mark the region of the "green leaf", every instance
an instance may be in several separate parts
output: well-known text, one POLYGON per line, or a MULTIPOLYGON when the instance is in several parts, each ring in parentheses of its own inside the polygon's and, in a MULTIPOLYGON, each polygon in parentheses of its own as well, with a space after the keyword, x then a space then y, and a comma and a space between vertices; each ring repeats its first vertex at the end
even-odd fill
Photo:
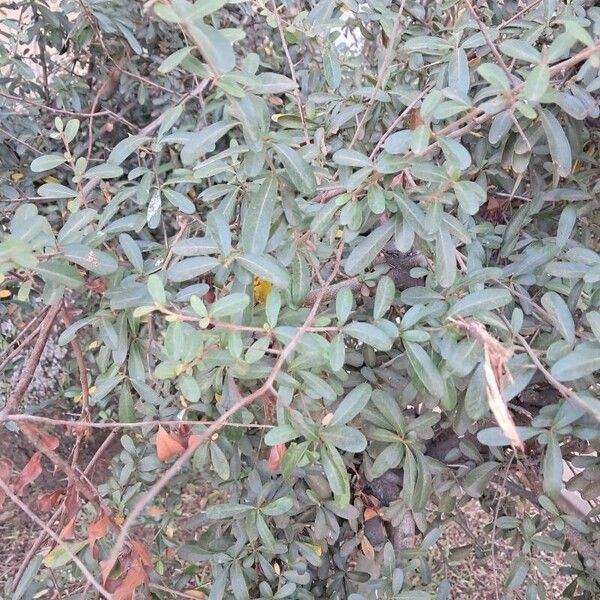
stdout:
POLYGON ((118 414, 119 422, 126 423, 131 423, 136 421, 136 417, 135 412, 132 394, 128 385, 123 385, 119 395, 118 414))
POLYGON ((550 84, 550 71, 548 65, 540 64, 535 67, 528 75, 523 88, 523 94, 529 101, 536 102, 542 98, 546 92, 550 84))
POLYGON ((97 211, 93 209, 82 209, 71 214, 57 235, 57 241, 61 244, 66 244, 80 241, 84 234, 81 230, 85 228, 90 223, 96 219, 97 215, 97 211))
MULTIPOLYGON (((492 427, 481 430, 477 434, 477 438, 480 443, 490 446, 502 447, 511 445, 511 441, 507 438, 499 427, 492 427)), ((516 429, 519 437, 522 441, 526 441, 540 434, 540 430, 533 427, 521 427, 517 426, 516 429)))
POLYGON ((122 233, 119 237, 119 243, 125 254, 135 270, 139 273, 143 273, 144 269, 144 259, 138 245, 134 241, 132 237, 126 233, 122 233))
POLYGON ((552 159, 557 168, 558 175, 566 177, 571 173, 572 157, 571 149, 569 141, 559 122, 551 112, 540 108, 538 111, 548 142, 552 159))
POLYGON ((168 73, 174 69, 178 67, 183 60, 191 54, 192 48, 190 47, 184 47, 174 52, 164 59, 157 69, 159 73, 164 74, 168 73))
POLYGON ((541 53, 529 43, 522 40, 513 39, 502 42, 499 46, 500 50, 506 55, 515 59, 530 63, 539 63, 542 59, 541 53))
POLYGON ((501 288, 487 288, 489 289, 480 290, 469 294, 454 304, 447 313, 446 318, 449 319, 457 315, 466 316, 470 316, 482 311, 488 311, 503 307, 512 300, 512 296, 508 290, 501 288))
POLYGON ((109 155, 107 162, 111 163, 114 165, 119 165, 127 158, 138 148, 147 142, 151 138, 141 135, 134 135, 136 136, 131 136, 119 142, 113 149, 109 155))
POLYGON ((150 295, 156 304, 161 305, 166 305, 166 296, 163 284, 161 278, 156 274, 151 274, 148 278, 147 286, 149 291, 150 295))
POLYGON ((399 466, 404 458, 404 445, 397 443, 389 443, 376 458, 371 468, 371 475, 375 478, 380 477, 385 473, 399 466))
POLYGON ((464 96, 467 96, 470 88, 470 75, 467 55, 464 49, 458 46, 453 52, 448 63, 448 84, 451 89, 464 96))
POLYGON ((250 304, 250 299, 247 294, 241 293, 233 293, 219 299, 209 307, 209 315, 211 319, 220 319, 224 317, 231 316, 242 313, 245 308, 250 304))
POLYGON ((214 151, 217 142, 231 129, 237 124, 220 121, 204 128, 192 134, 183 146, 180 154, 182 163, 187 166, 195 164, 201 157, 214 151))
POLYGON ((479 365, 477 369, 472 374, 468 384, 464 399, 465 405, 465 410, 468 416, 475 421, 484 417, 488 411, 488 403, 486 393, 486 384, 483 365, 479 365))
POLYGON ((57 260, 50 260, 39 264, 33 269, 41 275, 44 281, 59 285, 69 289, 75 289, 81 287, 84 283, 82 278, 78 271, 75 267, 63 263, 57 260))
POLYGON ((541 299, 541 304, 546 310, 551 320, 563 338, 570 344, 575 343, 575 324, 571 312, 562 297, 553 290, 544 294, 541 299))
POLYGON ((102 251, 92 249, 82 244, 71 244, 64 247, 62 251, 64 257, 68 260, 80 266, 89 271, 99 275, 107 275, 115 271, 118 266, 117 262, 114 257, 107 253, 102 251))
POLYGON ((480 206, 484 204, 487 198, 486 193, 477 183, 466 181, 459 181, 454 183, 453 184, 453 189, 460 206, 467 214, 474 215, 479 211, 480 206))
POLYGON ((36 576, 42 564, 44 557, 40 554, 35 554, 30 560, 20 578, 17 586, 12 594, 12 600, 20 600, 23 596, 36 576))
POLYGON ((338 426, 333 426, 329 425, 321 431, 320 436, 324 441, 336 447, 341 450, 352 453, 363 452, 367 446, 367 441, 364 435, 357 429, 342 425, 338 426))
POLYGON ((368 402, 372 392, 371 386, 367 383, 362 383, 349 392, 346 396, 340 403, 334 413, 333 417, 329 423, 330 427, 344 425, 349 422, 357 415, 361 412, 368 402))
POLYGON ((37 195, 41 197, 58 198, 73 198, 77 196, 77 192, 61 184, 53 183, 47 183, 40 186, 37 190, 37 195))
POLYGON ((260 512, 265 515, 273 517, 282 515, 290 511, 293 506, 293 502, 292 498, 284 496, 279 498, 260 508, 260 512))
POLYGON ((162 192, 165 197, 170 203, 176 207, 182 212, 186 214, 194 214, 196 211, 195 205, 189 197, 182 193, 171 189, 166 187, 162 187, 162 192))
POLYGON ((201 256, 187 258, 173 264, 167 271, 168 279, 173 282, 181 282, 196 278, 215 269, 219 265, 219 261, 213 257, 201 256))
POLYGON ((346 259, 344 264, 344 268, 347 274, 351 276, 361 273, 365 268, 371 264, 376 257, 393 235, 395 226, 394 221, 390 219, 385 223, 374 230, 366 237, 361 239, 346 259))
POLYGON ((390 350, 393 344, 393 340, 383 331, 374 325, 367 323, 354 321, 343 327, 343 332, 363 343, 367 344, 380 351, 386 351, 390 350))
POLYGON ((219 505, 213 505, 206 508, 206 518, 210 520, 233 519, 240 517, 251 511, 255 510, 253 506, 251 506, 240 504, 223 504, 219 505))
POLYGON ((260 255, 265 251, 267 244, 271 227, 274 209, 277 196, 277 180, 273 177, 267 176, 256 193, 250 194, 243 214, 241 235, 240 239, 242 250, 246 253, 250 253, 260 255))
POLYGON ((210 442, 209 447, 210 459, 212 468, 224 482, 230 478, 230 472, 229 461, 219 446, 214 442, 210 442))
POLYGON ((548 439, 544 456, 543 465, 543 488, 546 495, 551 498, 555 498, 560 495, 563 485, 562 479, 563 471, 563 464, 560 446, 556 437, 553 433, 547 433, 548 439))
POLYGON ((491 461, 492 462, 486 462, 476 467, 467 473, 462 481, 462 485, 466 493, 473 498, 477 498, 481 496, 488 486, 492 478, 500 466, 499 463, 491 461))
POLYGON ((373 309, 373 315, 374 319, 381 319, 389 309, 394 299, 396 290, 394 281, 387 275, 380 278, 376 290, 373 309))
POLYGON ((53 169, 57 167, 66 162, 66 159, 64 155, 55 154, 51 154, 38 157, 32 161, 30 167, 33 172, 41 172, 53 169))
POLYGON ((279 73, 269 72, 262 72, 254 77, 253 86, 254 92, 258 94, 280 94, 293 91, 295 87, 293 80, 279 73))
POLYGON ((284 168, 284 172, 289 178, 296 189, 300 192, 309 196, 315 193, 317 184, 313 170, 307 162, 302 157, 299 153, 288 146, 283 144, 275 144, 274 148, 284 168))
POLYGON ((291 425, 285 424, 287 425, 281 425, 269 430, 265 436, 265 445, 272 446, 279 444, 285 444, 301 436, 301 433, 297 431, 291 425))
POLYGON ((407 357, 415 374, 425 389, 427 389, 431 395, 437 398, 441 398, 445 392, 445 386, 444 381, 439 371, 429 356, 421 346, 412 342, 405 342, 404 343, 407 357))
POLYGON ((264 519, 260 513, 256 513, 256 527, 259 535, 264 545, 268 550, 272 550, 275 545, 275 539, 264 519))
POLYGON ((343 287, 337 292, 335 301, 336 315, 339 325, 343 325, 346 321, 352 310, 353 303, 354 299, 351 291, 348 287, 343 287))
POLYGON ((207 217, 207 225, 209 233, 216 243, 221 253, 226 256, 230 255, 232 248, 232 237, 229 225, 229 222, 225 215, 219 210, 212 210, 207 217))
POLYGON ((345 361, 345 350, 344 338, 342 334, 337 334, 330 343, 329 350, 329 363, 333 372, 338 371, 343 368, 345 361))
POLYGON ((212 27, 204 24, 197 23, 195 24, 186 24, 186 28, 193 40, 200 50, 204 58, 214 71, 218 73, 225 73, 231 71, 235 66, 235 55, 233 49, 232 44, 224 34, 212 27))
POLYGON ((57 569, 70 563, 72 560, 71 558, 65 549, 66 548, 74 555, 75 555, 88 545, 88 540, 80 540, 82 541, 64 542, 62 546, 57 546, 50 551, 44 558, 42 562, 45 567, 53 569, 57 569))
POLYGON ((83 178, 90 179, 94 178, 105 179, 116 178, 120 177, 123 173, 123 169, 119 166, 114 164, 108 163, 97 165, 87 170, 83 178))
POLYGON ((372 167, 373 165, 372 161, 365 155, 354 150, 346 149, 340 149, 333 154, 333 161, 339 165, 344 166, 356 167, 360 168, 365 167, 372 167))
POLYGON ((410 149, 412 130, 403 130, 391 134, 386 140, 384 144, 384 148, 387 153, 394 155, 405 154, 409 152, 410 149))
POLYGON ((509 91, 510 87, 510 83, 505 73, 498 65, 491 63, 484 63, 477 68, 477 72, 490 84, 503 92, 509 91))
POLYGON ((600 345, 597 344, 592 347, 578 348, 574 351, 559 359, 551 368, 551 374, 558 380, 562 382, 567 381, 571 381, 588 376, 600 369, 600 345))
POLYGON ((350 502, 350 488, 347 470, 342 458, 336 448, 330 444, 326 443, 321 446, 320 450, 322 466, 333 493, 336 505, 340 508, 346 508, 350 502))
POLYGON ((269 255, 260 255, 250 253, 236 257, 236 261, 244 268, 256 276, 268 281, 276 287, 281 288, 288 288, 291 280, 289 273, 277 262, 269 255))

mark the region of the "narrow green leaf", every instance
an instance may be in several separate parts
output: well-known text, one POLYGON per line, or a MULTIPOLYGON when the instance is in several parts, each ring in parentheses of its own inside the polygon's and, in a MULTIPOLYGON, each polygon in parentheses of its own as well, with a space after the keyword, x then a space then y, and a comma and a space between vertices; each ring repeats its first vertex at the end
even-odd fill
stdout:
POLYGON ((382 351, 386 351, 390 350, 393 344, 393 340, 384 332, 374 325, 367 323, 354 321, 343 327, 343 332, 359 341, 369 345, 378 350, 382 351))
POLYGON ((195 164, 201 157, 214 151, 217 142, 231 129, 237 124, 235 123, 228 123, 221 121, 210 125, 192 134, 183 146, 181 150, 181 160, 183 164, 187 166, 195 164))
POLYGON ((433 397, 440 398, 444 395, 445 387, 444 381, 438 369, 429 356, 421 346, 412 342, 404 342, 406 353, 412 368, 421 383, 429 392, 433 397))
POLYGON ((546 92, 550 83, 550 71, 548 66, 543 64, 539 64, 528 75, 523 88, 523 94, 529 101, 536 102, 540 100, 546 92))
POLYGON ((541 304, 546 310, 551 320, 563 338, 572 345, 575 340, 575 326, 571 312, 562 297, 553 290, 544 294, 541 299, 541 304))
POLYGON ((380 278, 376 290, 373 309, 373 315, 374 319, 381 319, 389 309, 395 297, 396 288, 393 280, 389 276, 385 275, 380 278))
POLYGON ((391 238, 394 232, 394 221, 390 220, 373 230, 367 237, 361 239, 346 259, 344 265, 346 273, 351 276, 361 273, 366 267, 370 265, 385 245, 391 238))
POLYGON ((552 159, 557 168, 558 175, 566 177, 571 173, 572 155, 569 141, 564 131, 556 117, 549 111, 540 108, 538 111, 548 142, 552 159))
POLYGON ((209 307, 209 316, 213 319, 220 319, 224 317, 240 314, 250 303, 250 299, 247 294, 241 293, 233 293, 219 299, 209 307))
POLYGON ((481 311, 488 311, 503 307, 512 300, 512 296, 508 290, 501 288, 490 288, 470 293, 464 297, 453 305, 445 317, 449 319, 457 315, 466 316, 470 316, 481 311))
POLYGON ((346 396, 340 403, 335 411, 332 419, 329 424, 331 427, 340 425, 344 425, 349 422, 357 415, 361 412, 368 402, 372 392, 371 386, 367 383, 362 383, 355 388, 350 392, 346 396))
POLYGON ((260 255, 248 253, 242 256, 238 256, 236 260, 241 266, 256 276, 268 281, 278 288, 288 288, 291 280, 289 273, 274 259, 268 255, 260 255))
POLYGON ((203 256, 196 256, 198 257, 187 258, 173 264, 167 271, 168 279, 174 282, 181 282, 191 280, 211 271, 219 265, 219 261, 213 257, 203 256))
POLYGON ((336 448, 330 444, 325 443, 321 448, 321 460, 324 471, 331 488, 334 495, 336 505, 340 508, 346 508, 350 502, 350 488, 347 470, 342 458, 336 448))
POLYGON ((600 369, 600 344, 593 347, 579 348, 558 360, 551 368, 551 374, 557 379, 562 382, 567 381, 571 381, 588 376, 600 369))
POLYGON ((267 176, 256 193, 249 194, 248 201, 246 205, 242 222, 241 238, 240 238, 242 250, 246 253, 251 253, 259 255, 264 252, 268 241, 276 199, 277 183, 275 177, 267 176))
POLYGON ((560 493, 563 486, 562 478, 563 470, 563 464, 560 446, 556 437, 553 433, 548 433, 548 440, 544 456, 543 465, 543 488, 546 495, 551 498, 556 498, 560 493))
POLYGON ((191 24, 186 24, 186 28, 193 40, 200 50, 207 63, 218 73, 225 73, 231 71, 235 66, 235 55, 232 44, 224 34, 209 25, 198 23, 191 24))
POLYGON ((315 193, 317 184, 313 170, 297 151, 284 144, 275 144, 274 148, 280 160, 284 167, 284 172, 290 179, 295 188, 300 192, 307 195, 312 195, 315 193))

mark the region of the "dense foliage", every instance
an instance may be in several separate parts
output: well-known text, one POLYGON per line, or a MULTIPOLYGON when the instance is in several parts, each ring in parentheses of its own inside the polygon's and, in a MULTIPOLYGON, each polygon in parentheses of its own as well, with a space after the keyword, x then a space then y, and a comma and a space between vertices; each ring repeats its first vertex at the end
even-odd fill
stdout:
POLYGON ((546 553, 559 553, 571 580, 566 597, 600 598, 599 426, 600 317, 599 172, 600 9, 583 0, 492 1, 221 0, 125 2, 115 0, 9 1, 0 28, 0 203, 0 316, 30 322, 22 337, 4 339, 1 360, 20 347, 22 357, 6 361, 4 375, 23 365, 14 385, 4 376, 3 435, 17 431, 37 452, 22 473, 0 459, 0 497, 27 506, 55 532, 5 588, 6 598, 31 598, 54 582, 84 582, 69 597, 129 597, 143 586, 157 599, 201 589, 211 598, 394 598, 409 600, 454 598, 448 581, 431 566, 431 553, 446 524, 473 497, 492 509, 493 530, 474 545, 486 556, 502 536, 519 550, 508 570, 489 579, 499 598, 545 599, 546 553), (26 393, 47 340, 55 332, 70 350, 57 396, 36 406, 26 393), (109 479, 96 487, 84 476, 78 448, 89 438, 102 441, 111 430, 121 439, 109 479), (218 499, 188 521, 189 539, 180 545, 172 535, 184 485, 207 481, 218 499), (23 492, 52 463, 57 471, 57 491, 38 500, 23 492), (575 507, 565 494, 567 488, 584 499, 575 507))

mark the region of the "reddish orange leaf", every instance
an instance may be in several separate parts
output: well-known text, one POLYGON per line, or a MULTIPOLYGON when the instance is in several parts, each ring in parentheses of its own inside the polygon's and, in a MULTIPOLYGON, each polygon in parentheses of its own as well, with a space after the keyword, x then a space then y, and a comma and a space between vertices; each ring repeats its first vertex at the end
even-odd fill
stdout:
POLYGON ((364 509, 364 521, 367 521, 373 518, 378 516, 378 512, 372 508, 368 507, 364 509))
POLYGON ((25 487, 37 479, 42 472, 41 459, 42 455, 40 452, 36 452, 31 458, 18 477, 14 485, 14 491, 17 496, 22 496, 24 491, 25 487))
POLYGON ((42 494, 38 497, 37 502, 38 509, 42 512, 47 512, 54 508, 57 504, 63 494, 63 489, 58 489, 42 494))
POLYGON ((106 536, 110 522, 108 517, 105 513, 99 520, 93 522, 88 525, 88 538, 93 557, 97 559, 97 550, 95 547, 95 542, 100 539, 106 536))
POLYGON ((196 447, 200 445, 201 443, 201 436, 199 435, 193 434, 189 436, 188 441, 188 448, 191 447, 196 447))
POLYGON ((60 533, 59 537, 64 540, 69 540, 74 539, 75 535, 74 536, 75 523, 76 517, 73 517, 63 528, 60 533))
POLYGON ((277 444, 271 448, 268 459, 267 463, 267 467, 270 471, 274 472, 279 470, 282 458, 285 452, 286 448, 285 444, 277 444))
POLYGON ((143 566, 152 568, 152 561, 151 556, 147 548, 144 543, 139 540, 133 540, 131 542, 133 549, 139 558, 143 566))
POLYGON ((165 513, 165 509, 161 507, 157 506, 152 506, 147 509, 147 511, 148 515, 154 518, 158 518, 159 517, 165 513))
POLYGON ((156 437, 157 454, 160 461, 165 461, 183 452, 184 450, 183 446, 176 440, 160 425, 156 437))
POLYGON ((55 450, 59 445, 59 440, 54 436, 47 433, 32 425, 24 422, 21 426, 21 430, 37 438, 39 442, 43 445, 45 449, 50 450, 55 450))
POLYGON ((131 600, 137 587, 146 582, 147 577, 142 565, 136 561, 128 570, 124 580, 115 591, 113 595, 113 600, 131 600))

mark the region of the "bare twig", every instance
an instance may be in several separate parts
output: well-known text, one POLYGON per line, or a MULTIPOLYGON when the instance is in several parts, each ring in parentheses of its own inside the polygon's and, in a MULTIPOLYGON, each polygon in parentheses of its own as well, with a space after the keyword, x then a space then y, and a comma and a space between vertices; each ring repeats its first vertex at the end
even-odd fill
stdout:
POLYGON ((13 391, 8 398, 4 407, 0 413, 0 422, 4 419, 5 415, 13 412, 20 404, 31 382, 52 329, 52 326, 62 306, 62 302, 60 301, 49 309, 41 325, 40 333, 31 353, 26 362, 18 382, 13 391))
POLYGON ((478 15, 470 0, 464 0, 472 16, 476 22, 488 46, 497 62, 507 76, 509 80, 514 83, 515 77, 507 66, 497 48, 489 35, 487 28, 478 15))
POLYGON ((564 398, 580 407, 600 422, 600 412, 581 398, 572 390, 560 382, 548 371, 524 337, 517 333, 515 336, 525 351, 549 384, 557 390, 564 398))
POLYGON ((293 93, 297 106, 302 124, 306 144, 310 145, 310 139, 307 128, 302 102, 300 95, 300 90, 293 62, 290 55, 288 46, 278 10, 275 0, 272 0, 273 11, 277 24, 280 37, 291 75, 292 80, 294 84, 294 89, 293 93))
MULTIPOLYGON (((82 424, 81 421, 49 418, 37 415, 23 414, 9 414, 4 419, 5 421, 38 423, 57 427, 59 426, 70 427, 75 429, 79 427, 85 428, 119 430, 120 429, 133 429, 145 427, 162 426, 199 425, 208 426, 213 425, 215 421, 197 420, 156 420, 133 422, 86 422, 82 424)), ((268 424, 252 423, 236 423, 234 422, 225 424, 226 427, 269 429, 274 426, 268 424)))
POLYGON ((8 485, 0 478, 0 488, 13 503, 18 507, 49 536, 59 545, 77 566, 85 577, 103 597, 109 600, 112 598, 111 594, 101 585, 78 557, 73 553, 68 545, 53 531, 26 505, 16 496, 8 485))
POLYGON ((397 39, 406 0, 402 0, 396 17, 394 21, 393 30, 388 42, 388 46, 374 87, 364 112, 358 124, 355 132, 348 148, 351 149, 357 140, 360 134, 364 124, 370 113, 374 104, 378 92, 382 85, 384 77, 390 65, 394 51, 394 47, 397 39))

